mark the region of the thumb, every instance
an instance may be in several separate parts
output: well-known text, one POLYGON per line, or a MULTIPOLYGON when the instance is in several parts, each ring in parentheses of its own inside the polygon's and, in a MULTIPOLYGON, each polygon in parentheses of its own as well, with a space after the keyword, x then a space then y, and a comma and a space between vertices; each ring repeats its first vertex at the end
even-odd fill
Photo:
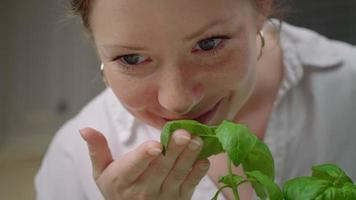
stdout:
POLYGON ((84 128, 80 130, 79 131, 82 137, 87 143, 89 151, 93 169, 93 175, 95 180, 98 180, 97 179, 104 170, 113 160, 107 141, 104 135, 98 131, 92 128, 84 128))

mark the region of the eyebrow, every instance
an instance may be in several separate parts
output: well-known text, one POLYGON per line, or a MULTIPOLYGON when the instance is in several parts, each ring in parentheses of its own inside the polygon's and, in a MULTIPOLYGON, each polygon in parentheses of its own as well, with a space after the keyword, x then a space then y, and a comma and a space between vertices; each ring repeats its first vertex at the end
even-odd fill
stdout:
POLYGON ((105 45, 101 45, 106 49, 112 49, 118 47, 134 51, 141 51, 146 50, 146 48, 142 46, 132 46, 121 44, 103 44, 105 45))
MULTIPOLYGON (((198 37, 203 34, 208 30, 212 28, 228 22, 233 19, 231 18, 233 17, 229 17, 227 18, 219 19, 212 21, 209 23, 201 27, 196 31, 190 34, 183 38, 183 42, 187 42, 192 40, 198 37)), ((101 45, 106 49, 109 48, 109 49, 113 48, 118 47, 134 51, 142 51, 148 49, 143 46, 133 46, 122 44, 103 44, 105 45, 101 45)))
POLYGON ((221 19, 214 20, 198 29, 197 31, 192 33, 185 37, 183 39, 184 42, 193 40, 194 39, 205 33, 208 30, 216 26, 229 22, 232 18, 231 15, 230 17, 221 19))

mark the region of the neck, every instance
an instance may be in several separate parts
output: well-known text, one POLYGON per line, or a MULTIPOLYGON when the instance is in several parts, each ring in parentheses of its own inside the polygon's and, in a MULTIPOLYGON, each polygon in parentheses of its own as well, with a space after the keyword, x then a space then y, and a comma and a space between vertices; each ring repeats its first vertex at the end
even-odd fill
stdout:
POLYGON ((237 114, 235 118, 235 122, 248 124, 253 131, 262 137, 267 122, 275 100, 277 96, 278 90, 282 81, 283 75, 283 69, 282 52, 278 41, 278 31, 266 27, 264 31, 265 33, 265 45, 262 56, 257 64, 256 71, 257 75, 255 88, 249 99, 237 114))

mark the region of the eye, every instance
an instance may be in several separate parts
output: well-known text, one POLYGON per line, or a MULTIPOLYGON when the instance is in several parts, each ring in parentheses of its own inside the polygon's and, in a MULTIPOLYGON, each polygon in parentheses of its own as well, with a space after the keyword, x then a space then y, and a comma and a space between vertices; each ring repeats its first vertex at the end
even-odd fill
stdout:
POLYGON ((131 55, 127 55, 119 56, 118 59, 119 60, 123 63, 129 65, 137 65, 142 63, 146 61, 147 59, 148 61, 148 58, 144 56, 137 54, 129 54, 131 55))
POLYGON ((218 46, 219 46, 219 44, 226 38, 220 37, 214 37, 210 38, 199 41, 197 45, 194 49, 194 51, 200 50, 207 51, 214 49, 218 46))

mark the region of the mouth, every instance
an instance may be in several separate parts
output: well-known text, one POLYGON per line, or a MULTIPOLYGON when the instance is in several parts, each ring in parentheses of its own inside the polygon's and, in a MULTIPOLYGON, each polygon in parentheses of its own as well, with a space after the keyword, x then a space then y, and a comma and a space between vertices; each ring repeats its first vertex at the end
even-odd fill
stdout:
POLYGON ((207 111, 203 112, 203 113, 198 115, 194 117, 188 117, 170 118, 162 118, 167 122, 174 120, 178 120, 189 119, 197 121, 203 124, 208 124, 208 122, 212 119, 218 108, 222 100, 219 100, 214 106, 207 111))

